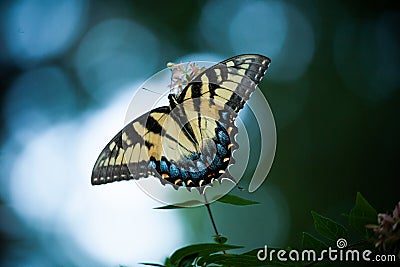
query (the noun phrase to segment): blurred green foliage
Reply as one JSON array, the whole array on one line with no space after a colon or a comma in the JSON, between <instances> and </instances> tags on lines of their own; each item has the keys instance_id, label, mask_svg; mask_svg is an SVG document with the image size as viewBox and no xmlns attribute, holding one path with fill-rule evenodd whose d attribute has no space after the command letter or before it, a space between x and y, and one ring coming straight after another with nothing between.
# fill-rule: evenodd
<instances>
[{"instance_id":1,"label":"blurred green foliage","mask_svg":"<svg viewBox=\"0 0 400 267\"><path fill-rule=\"evenodd\" d=\"M304 74L299 79L283 82L271 79L267 75L260 87L268 100L275 116L278 134L278 144L275 160L268 178L264 184L264 188L277 188L283 195L290 213L287 243L301 246L301 232L312 230L313 222L309 212L314 209L342 224L343 220L339 213L350 208L355 192L361 191L378 211L385 211L399 200L398 158L400 129L398 117L400 113L400 85L396 84L388 97L372 99L362 96L369 91L365 88L369 77L359 68L356 52L362 49L372 52L368 42L352 41L351 34L342 40L349 47L343 55L346 63L338 68L336 64L334 46L336 30L340 23L347 20L355 21L358 26L368 25L384 14L399 14L400 8L396 1L343 1L286 1L300 10L311 23L315 36L315 50L312 60ZM233 56L231 50L217 52L194 36L199 35L198 22L203 7L211 1L91 1L89 11L88 24L75 44L58 57L51 59L43 64L59 66L70 77L79 101L76 115L82 114L89 108L99 104L82 86L73 67L73 58L84 35L92 27L105 19L117 17L133 18L139 23L149 28L161 41L160 58L154 71L164 68L168 61L190 53L206 52L226 56ZM25 72L25 66L18 65L3 54L0 58L0 100L4 105L11 86L17 77ZM211 229L204 227L201 219L206 215L197 209L180 213L189 226L186 231L198 238L192 228L202 233ZM393 23L395 45L383 51L399 62L399 33L395 23L397 18ZM1 130L0 139L2 145L11 133L6 127L7 118L3 110L0 119ZM237 216L235 223L248 230L254 222L247 217ZM389 73L398 70L390 65L376 65L373 60L368 66ZM230 223L220 223L221 234L229 231ZM8 14L6 1L0 4L0 14ZM341 71L353 75L351 80L344 79ZM281 58L272 58L271 70ZM386 84L384 79L378 88L384 92ZM256 199L265 204L268 195ZM356 208L349 214L355 220ZM2 244L9 239L1 234ZM1 158L6 158L8 153L3 151ZM219 13L225 18L231 14ZM354 33L358 33L363 29L357 28ZM245 174L252 174L251 167ZM262 243L266 236L259 236ZM224 221L223 215L217 221ZM343 26L350 29L351 24ZM229 208L224 208L229 215ZM373 213L367 210L369 216Z\"/></svg>"},{"instance_id":2,"label":"blurred green foliage","mask_svg":"<svg viewBox=\"0 0 400 267\"><path fill-rule=\"evenodd\" d=\"M165 260L164 264L152 263L142 263L143 265L167 267L215 266L228 267L240 267L244 266L248 267L265 266L307 266L318 265L318 266L335 263L344 264L349 260L352 264L363 265L370 263L364 257L363 251L367 248L370 252L367 256L371 262L375 260L370 254L377 255L391 255L395 257L400 257L400 255L390 254L389 248L380 250L375 246L367 227L372 224L376 223L378 219L376 211L358 191L355 205L351 210L347 218L351 231L347 229L339 223L329 218L323 216L314 211L311 212L314 222L314 227L317 232L329 242L327 243L303 231L302 246L301 244L302 252L298 249L291 254L292 248L288 247L284 248L258 248L239 254L230 252L230 250L241 248L240 246L223 244L215 240L217 244L209 244L211 243L189 245L175 250L170 257ZM350 244L346 243L348 239L355 240L354 236L349 237L349 233L353 234L356 230L362 233L362 239ZM355 251L363 256L338 256L339 253L345 254L348 249ZM312 254L302 253L307 250L313 250ZM334 252L331 259L331 252L328 253L332 248ZM224 243L228 240L225 237ZM287 260L280 260L281 257ZM388 262L393 261L392 257ZM230 204L228 200L225 204ZM297 256L299 260L295 260Z\"/></svg>"}]
</instances>

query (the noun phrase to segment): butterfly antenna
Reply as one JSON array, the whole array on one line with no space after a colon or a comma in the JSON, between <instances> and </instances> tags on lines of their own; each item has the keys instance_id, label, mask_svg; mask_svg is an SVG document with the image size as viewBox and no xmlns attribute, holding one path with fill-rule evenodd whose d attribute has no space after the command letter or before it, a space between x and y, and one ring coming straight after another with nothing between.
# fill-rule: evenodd
<instances>
[{"instance_id":1,"label":"butterfly antenna","mask_svg":"<svg viewBox=\"0 0 400 267\"><path fill-rule=\"evenodd\" d=\"M142 90L145 90L159 95L163 95L162 94L157 92L143 87Z\"/></svg>"}]
</instances>

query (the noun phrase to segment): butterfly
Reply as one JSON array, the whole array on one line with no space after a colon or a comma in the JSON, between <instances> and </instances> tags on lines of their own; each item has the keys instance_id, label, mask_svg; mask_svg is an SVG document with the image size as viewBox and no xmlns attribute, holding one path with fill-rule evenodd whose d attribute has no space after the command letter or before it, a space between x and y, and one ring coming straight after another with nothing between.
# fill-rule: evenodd
<instances>
[{"instance_id":1,"label":"butterfly","mask_svg":"<svg viewBox=\"0 0 400 267\"><path fill-rule=\"evenodd\" d=\"M234 138L239 131L234 122L239 112L244 106L264 75L271 61L268 57L255 54L246 54L232 57L217 64L201 72L178 93L172 93L168 95L169 105L156 108L136 118L126 125L105 147L100 154L93 168L91 179L92 185L104 184L124 180L145 178L149 176L157 177L163 185L170 184L176 189L183 186L189 189L195 187L203 192L205 187L211 185L214 180L220 181L225 178L235 181L227 169L230 164L234 164L233 151L239 147Z\"/></svg>"}]
</instances>

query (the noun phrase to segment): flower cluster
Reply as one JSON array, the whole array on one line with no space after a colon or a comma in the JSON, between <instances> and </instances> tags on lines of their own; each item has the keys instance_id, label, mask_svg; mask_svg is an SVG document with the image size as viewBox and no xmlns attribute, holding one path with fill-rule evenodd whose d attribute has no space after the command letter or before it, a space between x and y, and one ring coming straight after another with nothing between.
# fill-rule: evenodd
<instances>
[{"instance_id":1,"label":"flower cluster","mask_svg":"<svg viewBox=\"0 0 400 267\"><path fill-rule=\"evenodd\" d=\"M378 225L367 225L366 227L373 230L374 235L373 238L376 247L382 250L387 252L391 252L397 254L400 259L400 201L395 207L392 214L386 214L382 213L378 214Z\"/></svg>"},{"instance_id":2,"label":"flower cluster","mask_svg":"<svg viewBox=\"0 0 400 267\"><path fill-rule=\"evenodd\" d=\"M176 64L172 63L168 63L166 66L172 70L171 82L170 86L169 86L172 92L170 93L174 93L176 94L180 93L187 84L195 78L195 77L206 69L205 67L200 68L197 64L193 62L191 62L184 64L185 63Z\"/></svg>"}]
</instances>

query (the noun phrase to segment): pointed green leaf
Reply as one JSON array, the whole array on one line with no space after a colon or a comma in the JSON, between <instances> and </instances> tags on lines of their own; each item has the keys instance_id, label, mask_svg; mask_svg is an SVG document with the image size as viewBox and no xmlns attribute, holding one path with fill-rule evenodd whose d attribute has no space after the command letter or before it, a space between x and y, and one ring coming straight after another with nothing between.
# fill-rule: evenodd
<instances>
[{"instance_id":1,"label":"pointed green leaf","mask_svg":"<svg viewBox=\"0 0 400 267\"><path fill-rule=\"evenodd\" d=\"M198 253L193 253L195 254L188 255L182 258L179 262L179 263L178 267L192 267L193 265L193 263L198 256Z\"/></svg>"},{"instance_id":2,"label":"pointed green leaf","mask_svg":"<svg viewBox=\"0 0 400 267\"><path fill-rule=\"evenodd\" d=\"M302 245L303 249L313 249L318 252L323 250L327 248L329 246L322 241L316 238L310 234L305 232L303 232L302 241Z\"/></svg>"},{"instance_id":3,"label":"pointed green leaf","mask_svg":"<svg viewBox=\"0 0 400 267\"><path fill-rule=\"evenodd\" d=\"M140 264L148 266L153 266L162 267L166 267L164 265L153 263L138 263Z\"/></svg>"},{"instance_id":4,"label":"pointed green leaf","mask_svg":"<svg viewBox=\"0 0 400 267\"><path fill-rule=\"evenodd\" d=\"M328 239L335 241L340 238L346 238L347 236L347 230L340 224L311 210L311 212L314 222L314 226L317 231L323 236Z\"/></svg>"},{"instance_id":5,"label":"pointed green leaf","mask_svg":"<svg viewBox=\"0 0 400 267\"><path fill-rule=\"evenodd\" d=\"M177 250L172 254L170 258L171 264L175 266L179 266L180 261L186 257L190 255L196 255L196 257L200 257L208 255L215 253L232 249L241 248L241 246L223 244L205 243L203 244L199 244L191 245L181 248Z\"/></svg>"},{"instance_id":6,"label":"pointed green leaf","mask_svg":"<svg viewBox=\"0 0 400 267\"><path fill-rule=\"evenodd\" d=\"M260 261L256 256L240 254L242 255L232 254L216 254L203 257L198 261L198 266L214 266L216 265L221 266L240 267L244 266L248 267L269 266L286 265L282 262Z\"/></svg>"},{"instance_id":7,"label":"pointed green leaf","mask_svg":"<svg viewBox=\"0 0 400 267\"><path fill-rule=\"evenodd\" d=\"M249 200L236 196L228 194L216 200L219 202L225 203L228 204L243 206L249 205L260 204L260 202Z\"/></svg>"},{"instance_id":8,"label":"pointed green leaf","mask_svg":"<svg viewBox=\"0 0 400 267\"><path fill-rule=\"evenodd\" d=\"M203 203L199 201L195 200L192 200L190 201L179 203L163 206L154 208L152 209L179 209L189 207L202 205Z\"/></svg>"},{"instance_id":9,"label":"pointed green leaf","mask_svg":"<svg viewBox=\"0 0 400 267\"><path fill-rule=\"evenodd\" d=\"M163 206L152 208L155 209L180 209L185 207L170 205L165 205L167 206Z\"/></svg>"},{"instance_id":10,"label":"pointed green leaf","mask_svg":"<svg viewBox=\"0 0 400 267\"><path fill-rule=\"evenodd\" d=\"M371 234L371 229L367 229L365 226L368 224L377 224L377 213L375 209L370 205L360 192L358 192L356 197L356 201L355 205L351 210L349 214L349 225L354 229L359 232L362 236L368 238Z\"/></svg>"}]
</instances>

